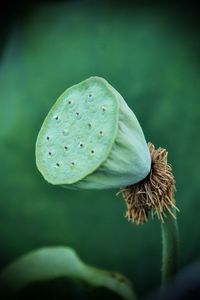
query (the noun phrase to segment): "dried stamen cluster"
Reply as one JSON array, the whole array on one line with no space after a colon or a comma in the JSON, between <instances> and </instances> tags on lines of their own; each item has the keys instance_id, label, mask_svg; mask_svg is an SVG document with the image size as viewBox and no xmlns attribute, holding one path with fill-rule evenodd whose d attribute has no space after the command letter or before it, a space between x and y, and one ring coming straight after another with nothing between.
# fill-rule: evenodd
<instances>
[{"instance_id":1,"label":"dried stamen cluster","mask_svg":"<svg viewBox=\"0 0 200 300\"><path fill-rule=\"evenodd\" d=\"M175 204L174 194L175 190L175 182L171 166L167 162L167 157L168 153L165 149L161 148L155 149L153 144L150 143L148 144L152 162L150 172L147 177L143 180L135 184L126 187L121 189L119 193L121 193L126 203L127 207L126 217L133 222L137 224L144 224L148 219L148 215L150 211L153 217L156 215L163 223L167 212L174 216L173 210L177 208Z\"/></svg>"}]
</instances>

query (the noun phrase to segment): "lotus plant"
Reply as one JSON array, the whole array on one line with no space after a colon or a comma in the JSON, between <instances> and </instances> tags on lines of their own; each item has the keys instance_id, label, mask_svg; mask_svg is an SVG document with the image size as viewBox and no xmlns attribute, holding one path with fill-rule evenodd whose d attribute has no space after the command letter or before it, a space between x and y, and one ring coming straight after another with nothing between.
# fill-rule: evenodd
<instances>
[{"instance_id":1,"label":"lotus plant","mask_svg":"<svg viewBox=\"0 0 200 300\"><path fill-rule=\"evenodd\" d=\"M69 189L103 189L118 188L126 203L127 207L126 217L137 225L147 222L149 214L159 217L162 225L163 245L163 282L169 279L176 271L178 245L176 215L176 205L174 197L175 182L171 167L167 161L167 151L162 148L155 149L154 145L146 142L142 129L135 115L123 98L105 79L94 76L67 89L58 99L49 112L39 132L36 144L36 160L37 166L42 175L49 183L62 186Z\"/></svg>"}]
</instances>

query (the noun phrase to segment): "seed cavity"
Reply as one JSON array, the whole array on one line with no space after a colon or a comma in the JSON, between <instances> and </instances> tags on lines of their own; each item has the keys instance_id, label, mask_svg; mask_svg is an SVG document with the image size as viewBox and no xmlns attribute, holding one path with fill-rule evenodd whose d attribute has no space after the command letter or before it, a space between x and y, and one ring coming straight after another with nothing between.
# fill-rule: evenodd
<instances>
[{"instance_id":1,"label":"seed cavity","mask_svg":"<svg viewBox=\"0 0 200 300\"><path fill-rule=\"evenodd\" d=\"M90 153L91 153L92 155L96 152L92 149Z\"/></svg>"},{"instance_id":2,"label":"seed cavity","mask_svg":"<svg viewBox=\"0 0 200 300\"><path fill-rule=\"evenodd\" d=\"M47 135L46 140L48 140L49 142L50 138L49 135L48 137Z\"/></svg>"},{"instance_id":3,"label":"seed cavity","mask_svg":"<svg viewBox=\"0 0 200 300\"><path fill-rule=\"evenodd\" d=\"M52 154L52 152L48 152L49 156L53 155Z\"/></svg>"},{"instance_id":4,"label":"seed cavity","mask_svg":"<svg viewBox=\"0 0 200 300\"><path fill-rule=\"evenodd\" d=\"M69 99L67 103L70 105L72 104L72 101L70 100Z\"/></svg>"},{"instance_id":5,"label":"seed cavity","mask_svg":"<svg viewBox=\"0 0 200 300\"><path fill-rule=\"evenodd\" d=\"M60 167L60 164L58 163L56 163L56 167Z\"/></svg>"},{"instance_id":6,"label":"seed cavity","mask_svg":"<svg viewBox=\"0 0 200 300\"><path fill-rule=\"evenodd\" d=\"M53 118L54 119L57 121L59 118L56 114Z\"/></svg>"},{"instance_id":7,"label":"seed cavity","mask_svg":"<svg viewBox=\"0 0 200 300\"><path fill-rule=\"evenodd\" d=\"M76 112L76 118L79 119L81 118L81 116L79 112Z\"/></svg>"},{"instance_id":8,"label":"seed cavity","mask_svg":"<svg viewBox=\"0 0 200 300\"><path fill-rule=\"evenodd\" d=\"M85 144L81 143L79 144L80 148L83 148L85 146L83 145Z\"/></svg>"},{"instance_id":9,"label":"seed cavity","mask_svg":"<svg viewBox=\"0 0 200 300\"><path fill-rule=\"evenodd\" d=\"M75 160L74 162L73 160L71 163L72 166L75 166L76 164Z\"/></svg>"},{"instance_id":10,"label":"seed cavity","mask_svg":"<svg viewBox=\"0 0 200 300\"><path fill-rule=\"evenodd\" d=\"M68 146L64 146L64 149L67 150L68 150Z\"/></svg>"},{"instance_id":11,"label":"seed cavity","mask_svg":"<svg viewBox=\"0 0 200 300\"><path fill-rule=\"evenodd\" d=\"M104 113L107 109L107 107L106 106L102 106L101 108Z\"/></svg>"},{"instance_id":12,"label":"seed cavity","mask_svg":"<svg viewBox=\"0 0 200 300\"><path fill-rule=\"evenodd\" d=\"M92 127L91 123L88 123L88 127L91 128Z\"/></svg>"},{"instance_id":13,"label":"seed cavity","mask_svg":"<svg viewBox=\"0 0 200 300\"><path fill-rule=\"evenodd\" d=\"M99 133L100 136L103 136L104 134L103 130L100 130Z\"/></svg>"},{"instance_id":14,"label":"seed cavity","mask_svg":"<svg viewBox=\"0 0 200 300\"><path fill-rule=\"evenodd\" d=\"M88 95L88 101L91 102L94 100L93 95L94 94L90 93Z\"/></svg>"}]
</instances>

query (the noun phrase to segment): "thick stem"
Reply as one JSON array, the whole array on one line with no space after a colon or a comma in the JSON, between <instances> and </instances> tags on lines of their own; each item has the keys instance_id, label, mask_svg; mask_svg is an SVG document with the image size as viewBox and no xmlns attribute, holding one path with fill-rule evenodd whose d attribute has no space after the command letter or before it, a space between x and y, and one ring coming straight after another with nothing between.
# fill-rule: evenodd
<instances>
[{"instance_id":1,"label":"thick stem","mask_svg":"<svg viewBox=\"0 0 200 300\"><path fill-rule=\"evenodd\" d=\"M162 255L162 284L163 286L176 274L178 265L179 243L179 238L177 220L170 214L169 213L165 219L165 223L162 223L161 227L162 231L162 248L163 246Z\"/></svg>"}]
</instances>

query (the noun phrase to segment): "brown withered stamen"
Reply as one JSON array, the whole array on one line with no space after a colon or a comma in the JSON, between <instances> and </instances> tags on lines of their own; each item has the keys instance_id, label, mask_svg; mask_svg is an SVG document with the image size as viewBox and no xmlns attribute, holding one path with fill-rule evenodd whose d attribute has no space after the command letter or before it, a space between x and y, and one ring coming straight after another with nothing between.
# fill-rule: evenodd
<instances>
[{"instance_id":1,"label":"brown withered stamen","mask_svg":"<svg viewBox=\"0 0 200 300\"><path fill-rule=\"evenodd\" d=\"M178 210L175 204L174 194L175 190L175 180L173 175L171 166L167 162L167 157L168 153L165 149L161 148L155 149L154 144L148 143L150 153L152 162L150 172L146 178L139 182L135 184L121 188L118 194L122 194L127 206L126 217L133 222L139 225L147 222L149 213L150 211L153 217L156 215L163 223L166 216L166 213L170 213L175 219L175 215L173 213L174 209Z\"/></svg>"}]
</instances>

